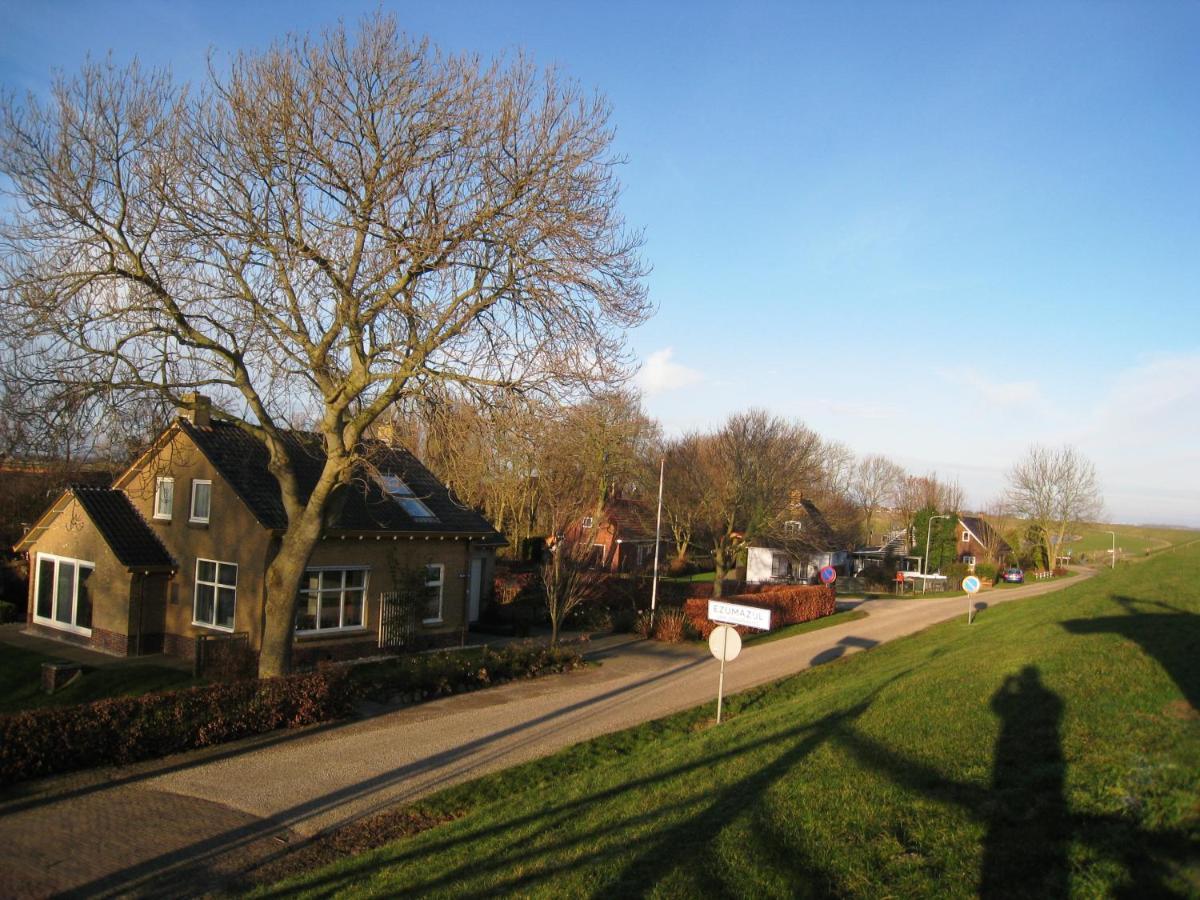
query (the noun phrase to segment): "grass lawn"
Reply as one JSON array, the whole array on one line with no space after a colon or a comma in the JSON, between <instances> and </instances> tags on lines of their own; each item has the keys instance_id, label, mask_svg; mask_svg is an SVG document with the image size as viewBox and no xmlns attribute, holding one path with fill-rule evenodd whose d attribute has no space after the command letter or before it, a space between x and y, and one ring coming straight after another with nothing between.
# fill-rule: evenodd
<instances>
[{"instance_id":1,"label":"grass lawn","mask_svg":"<svg viewBox=\"0 0 1200 900\"><path fill-rule=\"evenodd\" d=\"M415 834L264 890L269 895L442 896L758 896L1127 896L1200 896L1200 548L1196 545L1090 579L1045 597L994 607L969 627L962 618L727 700L728 721L713 726L713 704L575 746L553 756L444 791L402 811L419 825Z\"/></svg>"},{"instance_id":2,"label":"grass lawn","mask_svg":"<svg viewBox=\"0 0 1200 900\"><path fill-rule=\"evenodd\" d=\"M189 672L147 663L138 663L96 668L85 666L79 678L54 695L45 695L41 689L41 663L59 659L22 648L0 645L0 715L40 707L72 705L115 696L134 696L149 692L190 686L194 682Z\"/></svg>"},{"instance_id":3,"label":"grass lawn","mask_svg":"<svg viewBox=\"0 0 1200 900\"><path fill-rule=\"evenodd\" d=\"M1079 530L1080 540L1068 544L1075 556L1085 552L1090 558L1106 559L1113 542L1113 536L1107 532L1112 531L1116 532L1116 543L1120 556L1141 556L1148 552L1200 539L1200 530L1148 528L1141 527L1114 525L1109 526L1097 525L1084 527Z\"/></svg>"}]
</instances>

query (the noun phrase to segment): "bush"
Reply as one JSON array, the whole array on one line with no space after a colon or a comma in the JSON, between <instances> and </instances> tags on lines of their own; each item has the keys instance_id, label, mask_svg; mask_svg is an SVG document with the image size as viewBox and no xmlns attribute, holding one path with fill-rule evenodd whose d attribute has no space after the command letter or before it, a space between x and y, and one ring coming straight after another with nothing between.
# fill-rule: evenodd
<instances>
[{"instance_id":1,"label":"bush","mask_svg":"<svg viewBox=\"0 0 1200 900\"><path fill-rule=\"evenodd\" d=\"M667 608L659 611L655 619L653 635L656 640L672 643L677 643L683 641L687 632L687 617L683 609L673 608Z\"/></svg>"},{"instance_id":2,"label":"bush","mask_svg":"<svg viewBox=\"0 0 1200 900\"><path fill-rule=\"evenodd\" d=\"M999 571L999 567L991 563L977 563L975 567L975 574L981 579L995 581Z\"/></svg>"},{"instance_id":3,"label":"bush","mask_svg":"<svg viewBox=\"0 0 1200 900\"><path fill-rule=\"evenodd\" d=\"M203 686L130 698L107 699L73 706L26 711L0 718L0 784L101 765L127 763L211 745L282 728L293 728L347 716L353 705L344 672L325 671L270 679Z\"/></svg>"},{"instance_id":4,"label":"bush","mask_svg":"<svg viewBox=\"0 0 1200 900\"><path fill-rule=\"evenodd\" d=\"M434 697L464 692L517 679L573 670L583 663L581 655L576 649L562 647L516 646L497 651L488 649L477 655L447 652L399 658L355 667L350 675L355 695L378 702L416 702Z\"/></svg>"},{"instance_id":5,"label":"bush","mask_svg":"<svg viewBox=\"0 0 1200 900\"><path fill-rule=\"evenodd\" d=\"M634 632L644 638L649 638L652 632L651 613L648 611L640 611L637 615L634 625Z\"/></svg>"},{"instance_id":6,"label":"bush","mask_svg":"<svg viewBox=\"0 0 1200 900\"><path fill-rule=\"evenodd\" d=\"M1069 574L1069 570L1065 567L1060 566L1056 567L1052 570L1052 575L1056 577L1064 576Z\"/></svg>"},{"instance_id":7,"label":"bush","mask_svg":"<svg viewBox=\"0 0 1200 900\"><path fill-rule=\"evenodd\" d=\"M836 594L831 586L792 586L753 595L739 595L723 598L729 602L772 610L772 628L805 622L833 614L836 610ZM692 627L705 640L717 624L707 619L708 600L693 599L686 602L684 611ZM751 630L738 626L739 633L746 633Z\"/></svg>"},{"instance_id":8,"label":"bush","mask_svg":"<svg viewBox=\"0 0 1200 900\"><path fill-rule=\"evenodd\" d=\"M17 606L13 603L4 601L0 601L0 624L17 621Z\"/></svg>"}]
</instances>

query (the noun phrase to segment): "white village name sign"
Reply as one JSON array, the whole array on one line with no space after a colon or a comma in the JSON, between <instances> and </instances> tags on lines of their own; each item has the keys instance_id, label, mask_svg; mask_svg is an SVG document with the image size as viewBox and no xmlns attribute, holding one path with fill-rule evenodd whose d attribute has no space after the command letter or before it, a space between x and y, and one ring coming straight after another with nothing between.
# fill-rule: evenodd
<instances>
[{"instance_id":1,"label":"white village name sign","mask_svg":"<svg viewBox=\"0 0 1200 900\"><path fill-rule=\"evenodd\" d=\"M708 619L713 621L745 626L766 631L770 629L771 610L711 600L708 605Z\"/></svg>"}]
</instances>

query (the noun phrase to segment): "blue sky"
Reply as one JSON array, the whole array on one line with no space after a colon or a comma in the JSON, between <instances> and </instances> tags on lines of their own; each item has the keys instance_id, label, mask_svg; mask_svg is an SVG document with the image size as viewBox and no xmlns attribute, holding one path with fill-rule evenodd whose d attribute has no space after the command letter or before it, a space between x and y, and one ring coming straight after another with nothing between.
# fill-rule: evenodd
<instances>
[{"instance_id":1,"label":"blue sky","mask_svg":"<svg viewBox=\"0 0 1200 900\"><path fill-rule=\"evenodd\" d=\"M887 453L914 472L959 477L972 503L985 505L1003 489L1005 471L1032 442L1072 442L1098 465L1111 519L1200 524L1200 53L1200 5L1193 3L660 3L423 3L383 3L411 33L427 34L445 49L494 54L522 47L610 97L625 165L623 209L630 223L645 229L656 318L632 335L648 409L671 431L713 427L732 412L755 404L803 421L861 453ZM207 49L259 48L287 30L319 29L340 14L352 22L376 3L0 2L0 83L10 89L43 91L53 67L74 69L88 52L169 65L180 78L200 78Z\"/></svg>"}]
</instances>

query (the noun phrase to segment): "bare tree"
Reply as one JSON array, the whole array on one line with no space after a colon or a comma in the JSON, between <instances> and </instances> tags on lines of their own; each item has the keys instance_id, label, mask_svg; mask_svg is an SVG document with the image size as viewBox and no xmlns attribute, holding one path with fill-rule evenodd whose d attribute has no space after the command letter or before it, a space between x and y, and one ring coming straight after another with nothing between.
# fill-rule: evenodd
<instances>
[{"instance_id":1,"label":"bare tree","mask_svg":"<svg viewBox=\"0 0 1200 900\"><path fill-rule=\"evenodd\" d=\"M888 499L893 497L906 476L904 469L893 461L881 455L871 455L862 459L855 468L851 482L851 494L862 513L867 542L872 543L874 520L880 509Z\"/></svg>"},{"instance_id":2,"label":"bare tree","mask_svg":"<svg viewBox=\"0 0 1200 900\"><path fill-rule=\"evenodd\" d=\"M590 540L584 538L556 540L540 567L539 573L551 625L551 644L557 644L561 627L571 612L581 604L598 596L604 582L604 573L592 563Z\"/></svg>"},{"instance_id":3,"label":"bare tree","mask_svg":"<svg viewBox=\"0 0 1200 900\"><path fill-rule=\"evenodd\" d=\"M714 596L720 596L722 579L735 568L739 554L755 539L782 534L784 522L796 515L798 498L821 478L821 438L800 423L790 423L759 410L732 415L720 431L702 440L698 466L703 492L699 508L699 529L711 549L715 568Z\"/></svg>"},{"instance_id":4,"label":"bare tree","mask_svg":"<svg viewBox=\"0 0 1200 900\"><path fill-rule=\"evenodd\" d=\"M1102 508L1102 498L1094 465L1072 446L1050 448L1034 445L1008 473L1009 486L1007 496L1011 511L1029 522L1038 535L1048 565L1054 567L1056 550L1061 547L1068 530L1072 525L1098 517Z\"/></svg>"},{"instance_id":5,"label":"bare tree","mask_svg":"<svg viewBox=\"0 0 1200 900\"><path fill-rule=\"evenodd\" d=\"M686 562L691 545L698 536L706 494L706 482L702 466L705 438L695 433L666 442L662 449L663 467L663 516L675 547L675 565L681 567Z\"/></svg>"},{"instance_id":6,"label":"bare tree","mask_svg":"<svg viewBox=\"0 0 1200 900\"><path fill-rule=\"evenodd\" d=\"M207 87L179 86L165 73L88 62L78 76L57 78L49 103L0 101L0 168L13 194L0 227L0 320L46 352L25 358L21 377L70 390L155 392L177 404L198 387L213 395L220 414L264 443L289 523L266 575L266 619L259 671L267 676L289 670L297 588L332 495L348 482L363 455L363 434L390 405L435 386L463 396L513 391L559 397L628 372L623 333L648 315L638 234L628 233L620 217L608 103L521 58L484 66L476 57L447 55L403 36L390 16L367 18L356 35L339 26L315 38L295 36L260 53L239 53L223 71L213 62ZM314 430L326 460L310 493L300 490L287 429L298 423Z\"/></svg>"}]
</instances>

